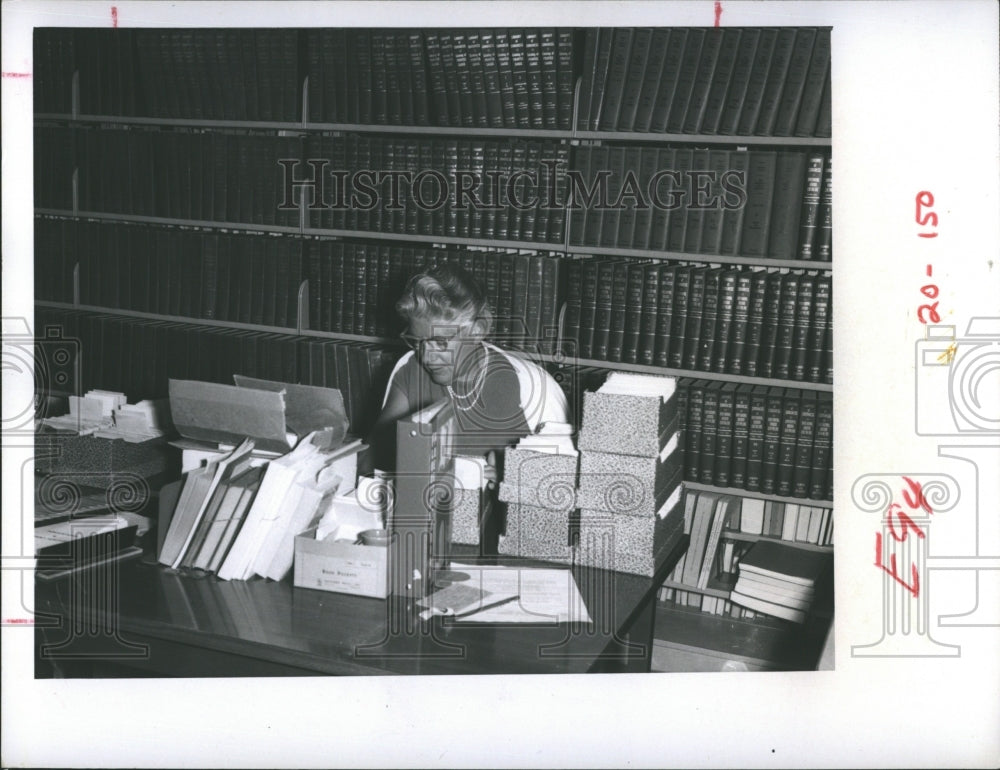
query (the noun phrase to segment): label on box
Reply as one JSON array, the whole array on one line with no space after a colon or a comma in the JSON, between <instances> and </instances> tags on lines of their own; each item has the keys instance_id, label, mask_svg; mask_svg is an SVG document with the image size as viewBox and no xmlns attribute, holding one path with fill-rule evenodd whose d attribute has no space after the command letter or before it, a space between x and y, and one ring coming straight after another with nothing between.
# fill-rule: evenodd
<instances>
[{"instance_id":1,"label":"label on box","mask_svg":"<svg viewBox=\"0 0 1000 770\"><path fill-rule=\"evenodd\" d=\"M315 587L330 590L339 590L368 595L379 595L384 592L384 586L380 588L378 581L380 572L378 562L373 560L343 559L332 560L322 559L315 580Z\"/></svg>"}]
</instances>

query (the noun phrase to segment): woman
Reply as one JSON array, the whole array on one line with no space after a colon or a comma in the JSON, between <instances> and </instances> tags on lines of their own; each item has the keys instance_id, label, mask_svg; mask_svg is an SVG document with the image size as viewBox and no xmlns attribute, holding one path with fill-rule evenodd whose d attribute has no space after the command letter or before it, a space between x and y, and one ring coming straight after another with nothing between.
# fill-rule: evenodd
<instances>
[{"instance_id":1,"label":"woman","mask_svg":"<svg viewBox=\"0 0 1000 770\"><path fill-rule=\"evenodd\" d=\"M455 451L460 454L487 456L494 468L499 452L547 421L567 422L567 400L556 382L540 367L484 341L492 327L493 316L482 290L467 272L455 266L446 265L412 277L395 308L408 327L401 336L413 350L402 357L391 374L382 410L369 439L376 468L389 471L395 467L395 421L444 398L450 399L456 415Z\"/></svg>"}]
</instances>

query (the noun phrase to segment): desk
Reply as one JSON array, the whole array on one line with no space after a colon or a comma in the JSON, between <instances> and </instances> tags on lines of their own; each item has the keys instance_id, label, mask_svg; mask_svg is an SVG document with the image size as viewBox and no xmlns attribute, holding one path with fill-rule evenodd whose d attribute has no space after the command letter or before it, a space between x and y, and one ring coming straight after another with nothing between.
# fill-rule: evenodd
<instances>
[{"instance_id":1,"label":"desk","mask_svg":"<svg viewBox=\"0 0 1000 770\"><path fill-rule=\"evenodd\" d=\"M136 676L302 676L306 675L571 673L649 670L657 589L687 548L687 538L681 539L652 578L593 568L571 568L593 622L555 625L522 624L505 626L457 622L439 617L420 622L412 605L396 600L380 600L293 587L290 581L226 581L177 575L156 564L132 562L89 571L51 584L36 584L36 676L46 676L51 661L67 676L81 676L65 663L104 661L125 667ZM483 559L487 563L542 564L525 560Z\"/></svg>"}]
</instances>

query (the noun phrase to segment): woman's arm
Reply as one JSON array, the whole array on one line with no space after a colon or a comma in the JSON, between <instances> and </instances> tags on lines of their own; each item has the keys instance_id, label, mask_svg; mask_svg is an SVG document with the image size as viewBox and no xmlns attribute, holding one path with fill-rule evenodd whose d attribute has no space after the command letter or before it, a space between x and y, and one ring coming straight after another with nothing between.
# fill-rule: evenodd
<instances>
[{"instance_id":1,"label":"woman's arm","mask_svg":"<svg viewBox=\"0 0 1000 770\"><path fill-rule=\"evenodd\" d=\"M367 442L370 448L361 461L362 468L358 469L361 475L369 475L373 468L388 471L395 470L396 435L396 421L412 412L407 396L395 378L388 386L388 393L385 404L368 437Z\"/></svg>"}]
</instances>

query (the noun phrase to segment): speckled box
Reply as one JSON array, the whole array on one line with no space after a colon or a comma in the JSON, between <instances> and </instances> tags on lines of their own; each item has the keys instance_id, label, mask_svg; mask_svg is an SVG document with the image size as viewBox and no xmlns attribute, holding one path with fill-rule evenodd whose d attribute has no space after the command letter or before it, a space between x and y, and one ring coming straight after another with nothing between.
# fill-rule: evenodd
<instances>
[{"instance_id":1,"label":"speckled box","mask_svg":"<svg viewBox=\"0 0 1000 770\"><path fill-rule=\"evenodd\" d=\"M657 397L585 392L584 397L584 407L578 447L584 450L648 457L657 457L668 438L678 429L677 399L676 392L667 402Z\"/></svg>"},{"instance_id":2,"label":"speckled box","mask_svg":"<svg viewBox=\"0 0 1000 770\"><path fill-rule=\"evenodd\" d=\"M651 577L683 535L683 496L678 496L669 513L662 518L655 515L632 516L585 509L580 509L579 537L576 547L576 564L595 567Z\"/></svg>"},{"instance_id":3,"label":"speckled box","mask_svg":"<svg viewBox=\"0 0 1000 770\"><path fill-rule=\"evenodd\" d=\"M564 512L577 508L576 499L577 492L574 482L568 479L550 476L538 487L522 487L507 481L501 482L499 489L499 499L504 502L546 509L556 512Z\"/></svg>"},{"instance_id":4,"label":"speckled box","mask_svg":"<svg viewBox=\"0 0 1000 770\"><path fill-rule=\"evenodd\" d=\"M456 486L451 509L451 543L479 546L480 542L480 522L483 492L478 489L466 490Z\"/></svg>"},{"instance_id":5,"label":"speckled box","mask_svg":"<svg viewBox=\"0 0 1000 770\"><path fill-rule=\"evenodd\" d=\"M651 458L586 451L582 452L579 486L577 497L577 507L635 516L654 515L681 481L682 473L681 450L679 446L662 460L658 457Z\"/></svg>"},{"instance_id":6,"label":"speckled box","mask_svg":"<svg viewBox=\"0 0 1000 770\"><path fill-rule=\"evenodd\" d=\"M578 455L559 455L512 447L504 451L504 461L503 480L520 488L538 488L555 484L575 486L578 463Z\"/></svg>"},{"instance_id":7,"label":"speckled box","mask_svg":"<svg viewBox=\"0 0 1000 770\"><path fill-rule=\"evenodd\" d=\"M511 504L507 508L506 534L500 541L498 549L500 554L567 563L572 562L574 550L570 544L570 524L571 514L569 510L559 511L523 505Z\"/></svg>"}]
</instances>

